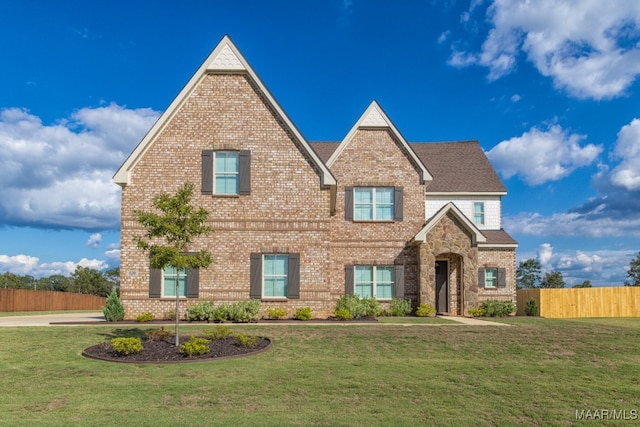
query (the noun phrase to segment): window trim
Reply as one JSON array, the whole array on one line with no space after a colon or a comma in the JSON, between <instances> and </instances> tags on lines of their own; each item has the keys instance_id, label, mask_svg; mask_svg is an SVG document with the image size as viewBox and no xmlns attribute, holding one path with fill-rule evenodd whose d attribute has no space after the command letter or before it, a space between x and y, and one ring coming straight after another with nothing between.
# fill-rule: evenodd
<instances>
[{"instance_id":1,"label":"window trim","mask_svg":"<svg viewBox=\"0 0 640 427\"><path fill-rule=\"evenodd\" d=\"M164 298L175 299L177 295L166 295L165 290L165 279L167 279L165 270L168 268L176 268L174 267L166 266L160 270L161 276L161 294L160 298ZM184 268L179 270L181 271L180 277L184 279L184 295L179 295L179 299L186 299L188 292L187 286L188 282L188 270ZM175 289L175 280L172 285ZM178 269L174 269L176 270L176 277Z\"/></svg>"},{"instance_id":2,"label":"window trim","mask_svg":"<svg viewBox=\"0 0 640 427\"><path fill-rule=\"evenodd\" d=\"M486 219L485 210L485 203L483 202L474 202L473 209L473 214L474 224L478 226L486 225L485 224L485 217ZM480 206L480 212L476 209Z\"/></svg>"},{"instance_id":3,"label":"window trim","mask_svg":"<svg viewBox=\"0 0 640 427\"><path fill-rule=\"evenodd\" d=\"M149 275L149 298L156 299L175 299L175 296L164 296L164 279L163 270L161 269L150 268ZM186 297L184 296L178 297L181 299L199 298L199 269L196 268L192 269L186 269Z\"/></svg>"},{"instance_id":4,"label":"window trim","mask_svg":"<svg viewBox=\"0 0 640 427\"><path fill-rule=\"evenodd\" d=\"M234 196L239 194L240 176L240 160L239 151L227 150L217 150L213 152L213 185L212 190L214 195L223 196ZM223 154L226 156L230 154L234 154L236 159L237 169L231 172L225 171L217 171L216 166L216 161L221 154ZM232 176L236 177L236 187L234 192L223 192L219 193L216 191L217 187L217 182L218 178L228 177L226 176Z\"/></svg>"},{"instance_id":5,"label":"window trim","mask_svg":"<svg viewBox=\"0 0 640 427\"><path fill-rule=\"evenodd\" d=\"M373 223L388 223L398 221L403 221L403 187L397 187L385 185L377 185L364 186L349 186L345 187L345 220L354 222ZM379 219L375 218L376 207L375 196L375 189L391 189L393 194L391 206L392 206L392 217L389 219ZM372 189L372 219L356 219L355 214L356 210L355 195L357 189Z\"/></svg>"},{"instance_id":6,"label":"window trim","mask_svg":"<svg viewBox=\"0 0 640 427\"><path fill-rule=\"evenodd\" d=\"M235 197L251 194L251 154L250 150L213 150L202 150L201 155L201 194L206 195L210 195L218 197ZM231 193L223 194L215 193L215 152L238 152L238 184L237 193Z\"/></svg>"},{"instance_id":7,"label":"window trim","mask_svg":"<svg viewBox=\"0 0 640 427\"><path fill-rule=\"evenodd\" d=\"M485 268L484 271L484 287L488 289L497 289L498 277L498 268L494 267L490 267L492 268ZM492 273L490 278L488 272L492 272ZM489 286L489 282L490 281L494 284L490 285Z\"/></svg>"},{"instance_id":8,"label":"window trim","mask_svg":"<svg viewBox=\"0 0 640 427\"><path fill-rule=\"evenodd\" d=\"M261 294L263 299L280 299L287 298L289 285L289 255L280 253L263 253L262 256L262 266L261 289ZM265 288L265 280L268 276L273 277L284 277L286 280L284 287L284 295L266 295ZM265 272L265 268L267 257L282 258L286 259L285 275L267 275Z\"/></svg>"},{"instance_id":9,"label":"window trim","mask_svg":"<svg viewBox=\"0 0 640 427\"><path fill-rule=\"evenodd\" d=\"M300 253L275 253L267 252L265 253L250 253L250 284L249 295L251 299L279 300L300 299ZM280 255L288 257L287 276L287 288L285 296L264 296L264 255Z\"/></svg>"}]
</instances>

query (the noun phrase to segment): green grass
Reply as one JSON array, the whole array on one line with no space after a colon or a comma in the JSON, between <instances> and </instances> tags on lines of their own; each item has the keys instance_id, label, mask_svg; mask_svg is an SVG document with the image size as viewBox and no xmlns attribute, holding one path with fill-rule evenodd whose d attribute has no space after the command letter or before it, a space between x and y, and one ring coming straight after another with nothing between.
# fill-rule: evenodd
<instances>
[{"instance_id":1,"label":"green grass","mask_svg":"<svg viewBox=\"0 0 640 427\"><path fill-rule=\"evenodd\" d=\"M227 425L301 426L420 425L457 426L576 425L576 410L640 410L640 319L553 320L537 318L506 318L511 327L400 325L231 325L232 330L272 337L274 346L268 351L251 357L210 362L175 365L135 365L111 363L82 358L82 349L111 337L135 334L148 327L140 325L73 327L0 328L0 387L3 391L0 408L3 426L122 425L151 426L187 425L194 426ZM183 334L198 332L213 326L183 324Z\"/></svg>"},{"instance_id":2,"label":"green grass","mask_svg":"<svg viewBox=\"0 0 640 427\"><path fill-rule=\"evenodd\" d=\"M96 309L92 310L76 310L54 311L34 311L12 312L0 312L0 317L7 317L24 316L45 315L75 313L88 313L101 312L101 309Z\"/></svg>"},{"instance_id":3,"label":"green grass","mask_svg":"<svg viewBox=\"0 0 640 427\"><path fill-rule=\"evenodd\" d=\"M410 316L404 317L394 317L391 316L387 317L377 317L378 322L383 323L413 324L457 324L457 322L440 317L414 317Z\"/></svg>"}]
</instances>

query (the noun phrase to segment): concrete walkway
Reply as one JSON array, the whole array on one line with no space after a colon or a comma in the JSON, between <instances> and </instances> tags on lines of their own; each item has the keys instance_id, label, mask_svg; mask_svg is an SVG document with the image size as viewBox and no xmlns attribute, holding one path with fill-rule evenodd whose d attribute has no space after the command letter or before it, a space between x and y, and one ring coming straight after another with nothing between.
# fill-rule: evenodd
<instances>
[{"instance_id":1,"label":"concrete walkway","mask_svg":"<svg viewBox=\"0 0 640 427\"><path fill-rule=\"evenodd\" d=\"M511 326L511 325L503 323L485 320L473 317L473 318L468 317L448 316L439 316L445 319L457 322L462 324L476 326Z\"/></svg>"}]
</instances>

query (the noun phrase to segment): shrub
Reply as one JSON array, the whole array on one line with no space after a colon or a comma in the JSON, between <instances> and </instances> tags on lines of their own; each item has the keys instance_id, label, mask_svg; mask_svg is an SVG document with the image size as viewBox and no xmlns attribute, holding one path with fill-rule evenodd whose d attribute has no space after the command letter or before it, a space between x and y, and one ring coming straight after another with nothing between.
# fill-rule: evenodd
<instances>
[{"instance_id":1,"label":"shrub","mask_svg":"<svg viewBox=\"0 0 640 427\"><path fill-rule=\"evenodd\" d=\"M216 322L224 322L229 319L230 307L228 304L222 303L221 304L216 307L215 307L214 311L212 315L212 320Z\"/></svg>"},{"instance_id":2,"label":"shrub","mask_svg":"<svg viewBox=\"0 0 640 427\"><path fill-rule=\"evenodd\" d=\"M532 298L526 301L525 310L525 314L528 316L539 316L539 307L536 300Z\"/></svg>"},{"instance_id":3,"label":"shrub","mask_svg":"<svg viewBox=\"0 0 640 427\"><path fill-rule=\"evenodd\" d=\"M269 307L267 310L268 318L276 320L285 318L288 315L287 311L281 308L274 308Z\"/></svg>"},{"instance_id":4,"label":"shrub","mask_svg":"<svg viewBox=\"0 0 640 427\"><path fill-rule=\"evenodd\" d=\"M349 320L353 319L353 317L348 309L344 308L337 308L335 312L335 317L340 320Z\"/></svg>"},{"instance_id":5,"label":"shrub","mask_svg":"<svg viewBox=\"0 0 640 427\"><path fill-rule=\"evenodd\" d=\"M154 320L154 318L155 318L153 314L149 312L143 312L136 317L136 321L139 322L148 322Z\"/></svg>"},{"instance_id":6,"label":"shrub","mask_svg":"<svg viewBox=\"0 0 640 427\"><path fill-rule=\"evenodd\" d=\"M480 307L484 312L484 316L489 317L502 317L507 316L516 310L516 308L512 301L487 300L482 303Z\"/></svg>"},{"instance_id":7,"label":"shrub","mask_svg":"<svg viewBox=\"0 0 640 427\"><path fill-rule=\"evenodd\" d=\"M473 307L468 310L469 315L473 317L481 317L485 315L485 312L483 308L479 307Z\"/></svg>"},{"instance_id":8,"label":"shrub","mask_svg":"<svg viewBox=\"0 0 640 427\"><path fill-rule=\"evenodd\" d=\"M367 316L376 316L382 311L379 302L374 298L366 297L361 299L356 295L344 295L339 298L336 304L335 312L338 313L339 311L344 310L348 311L352 319L355 319ZM342 315L341 320L349 320ZM338 317L337 313L336 317Z\"/></svg>"},{"instance_id":9,"label":"shrub","mask_svg":"<svg viewBox=\"0 0 640 427\"><path fill-rule=\"evenodd\" d=\"M244 347L253 348L257 347L257 336L242 334L244 333L238 333L236 336L239 345Z\"/></svg>"},{"instance_id":10,"label":"shrub","mask_svg":"<svg viewBox=\"0 0 640 427\"><path fill-rule=\"evenodd\" d=\"M198 338L194 336L191 336L190 340L180 345L179 349L179 353L187 355L189 357L206 354L210 351L209 344L209 340L202 338Z\"/></svg>"},{"instance_id":11,"label":"shrub","mask_svg":"<svg viewBox=\"0 0 640 427\"><path fill-rule=\"evenodd\" d=\"M436 309L432 306L428 304L424 303L421 303L416 310L416 316L421 317L434 317L436 314Z\"/></svg>"},{"instance_id":12,"label":"shrub","mask_svg":"<svg viewBox=\"0 0 640 427\"><path fill-rule=\"evenodd\" d=\"M259 317L260 303L258 300L250 300L248 301L240 301L236 303L229 306L229 317L232 321L244 323L257 321Z\"/></svg>"},{"instance_id":13,"label":"shrub","mask_svg":"<svg viewBox=\"0 0 640 427\"><path fill-rule=\"evenodd\" d=\"M220 325L215 327L214 329L205 331L204 333L207 338L213 340L218 340L225 339L234 334L231 329L225 326Z\"/></svg>"},{"instance_id":14,"label":"shrub","mask_svg":"<svg viewBox=\"0 0 640 427\"><path fill-rule=\"evenodd\" d=\"M294 317L295 319L304 321L309 320L311 319L312 315L312 309L309 307L299 307L301 308L297 308Z\"/></svg>"},{"instance_id":15,"label":"shrub","mask_svg":"<svg viewBox=\"0 0 640 427\"><path fill-rule=\"evenodd\" d=\"M391 300L390 305L389 311L391 316L405 316L412 312L411 300L395 298Z\"/></svg>"},{"instance_id":16,"label":"shrub","mask_svg":"<svg viewBox=\"0 0 640 427\"><path fill-rule=\"evenodd\" d=\"M141 342L141 338L137 337L122 337L118 338L113 338L110 342L113 349L118 353L124 355L136 354L142 351L143 347Z\"/></svg>"},{"instance_id":17,"label":"shrub","mask_svg":"<svg viewBox=\"0 0 640 427\"><path fill-rule=\"evenodd\" d=\"M106 321L111 322L115 322L123 320L125 314L125 310L118 296L117 292L114 288L106 300L106 304L102 310Z\"/></svg>"},{"instance_id":18,"label":"shrub","mask_svg":"<svg viewBox=\"0 0 640 427\"><path fill-rule=\"evenodd\" d=\"M164 314L164 319L170 321L174 321L176 317L175 311L173 310L169 310L171 311L166 311Z\"/></svg>"},{"instance_id":19,"label":"shrub","mask_svg":"<svg viewBox=\"0 0 640 427\"><path fill-rule=\"evenodd\" d=\"M213 315L215 310L214 303L213 301L203 301L190 305L187 309L187 317L188 321L206 321L208 322L213 319Z\"/></svg>"},{"instance_id":20,"label":"shrub","mask_svg":"<svg viewBox=\"0 0 640 427\"><path fill-rule=\"evenodd\" d=\"M145 334L147 338L153 341L161 341L168 340L169 338L175 336L173 332L164 329L164 325L163 327L148 330Z\"/></svg>"}]
</instances>

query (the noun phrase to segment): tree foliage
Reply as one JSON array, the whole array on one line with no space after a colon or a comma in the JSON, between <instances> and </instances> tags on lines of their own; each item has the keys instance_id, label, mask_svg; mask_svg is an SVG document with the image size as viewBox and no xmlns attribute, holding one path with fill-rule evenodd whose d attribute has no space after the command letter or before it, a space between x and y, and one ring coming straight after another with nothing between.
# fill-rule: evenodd
<instances>
[{"instance_id":1,"label":"tree foliage","mask_svg":"<svg viewBox=\"0 0 640 427\"><path fill-rule=\"evenodd\" d=\"M625 282L625 286L640 286L640 251L635 258L630 261L629 268L627 272L627 279Z\"/></svg>"},{"instance_id":2,"label":"tree foliage","mask_svg":"<svg viewBox=\"0 0 640 427\"><path fill-rule=\"evenodd\" d=\"M30 275L21 276L8 272L0 274L0 288L44 290L64 292L71 292L96 295L105 297L108 296L112 289L117 289L119 286L119 268L114 268L103 272L86 267L77 266L76 269L69 277L59 274L43 277L37 279Z\"/></svg>"},{"instance_id":3,"label":"tree foliage","mask_svg":"<svg viewBox=\"0 0 640 427\"><path fill-rule=\"evenodd\" d=\"M188 252L196 237L209 234L212 230L207 224L209 212L203 208L195 209L191 204L194 185L190 183L184 183L177 191L175 195L171 195L164 193L154 197L152 204L156 211L150 212L135 210L134 215L136 219L146 230L145 236L136 237L137 247L149 253L151 268L162 269L166 267L173 267L177 269L176 282L176 306L175 311L176 327L175 334L177 347L179 343L179 298L178 287L180 270L187 269L207 268L212 262L211 254L203 249L197 252Z\"/></svg>"},{"instance_id":4,"label":"tree foliage","mask_svg":"<svg viewBox=\"0 0 640 427\"><path fill-rule=\"evenodd\" d=\"M555 271L550 273L546 272L544 277L540 284L540 288L564 288L565 284L562 273L559 271Z\"/></svg>"},{"instance_id":5,"label":"tree foliage","mask_svg":"<svg viewBox=\"0 0 640 427\"><path fill-rule=\"evenodd\" d=\"M590 280L584 280L581 284L577 284L572 287L574 288L591 288L592 286Z\"/></svg>"},{"instance_id":6,"label":"tree foliage","mask_svg":"<svg viewBox=\"0 0 640 427\"><path fill-rule=\"evenodd\" d=\"M535 288L541 279L541 265L537 260L533 259L528 259L524 261L522 261L518 264L516 272L516 284L518 289Z\"/></svg>"}]
</instances>

